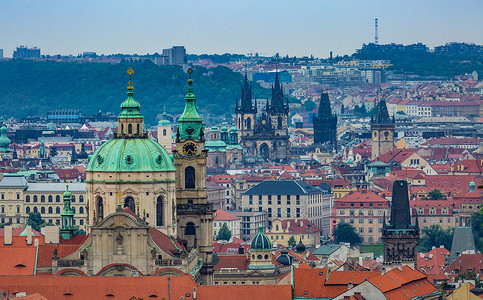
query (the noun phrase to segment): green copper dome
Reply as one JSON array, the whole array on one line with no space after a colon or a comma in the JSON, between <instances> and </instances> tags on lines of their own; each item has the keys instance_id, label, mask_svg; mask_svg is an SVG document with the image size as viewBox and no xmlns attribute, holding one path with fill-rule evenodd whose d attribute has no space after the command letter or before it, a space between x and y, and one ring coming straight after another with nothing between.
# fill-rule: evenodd
<instances>
[{"instance_id":1,"label":"green copper dome","mask_svg":"<svg viewBox=\"0 0 483 300\"><path fill-rule=\"evenodd\" d=\"M11 150L9 147L11 140L8 138L7 133L7 128L3 122L3 117L1 121L2 124L0 130L0 151L5 152L10 152Z\"/></svg>"},{"instance_id":2,"label":"green copper dome","mask_svg":"<svg viewBox=\"0 0 483 300\"><path fill-rule=\"evenodd\" d=\"M252 240L251 243L251 250L271 250L271 243L267 236L263 233L263 227L261 224L259 227L259 231Z\"/></svg>"},{"instance_id":3,"label":"green copper dome","mask_svg":"<svg viewBox=\"0 0 483 300\"><path fill-rule=\"evenodd\" d=\"M158 123L158 126L171 126L171 122L167 119L167 115L165 107L164 106L163 111L162 117L161 119Z\"/></svg>"},{"instance_id":4,"label":"green copper dome","mask_svg":"<svg viewBox=\"0 0 483 300\"><path fill-rule=\"evenodd\" d=\"M114 138L102 145L92 156L87 167L87 171L110 172L124 172L143 171L147 172L158 171L176 171L174 165L167 151L157 142L148 138L129 138L125 139L119 138Z\"/></svg>"},{"instance_id":5,"label":"green copper dome","mask_svg":"<svg viewBox=\"0 0 483 300\"><path fill-rule=\"evenodd\" d=\"M177 140L195 139L199 139L204 140L204 127L202 123L202 119L197 110L196 105L196 98L193 92L192 83L194 82L191 78L192 69L191 68L187 71L190 75L190 79L188 81L189 86L187 95L185 97L185 106L184 110L182 114L178 120L177 135Z\"/></svg>"},{"instance_id":6,"label":"green copper dome","mask_svg":"<svg viewBox=\"0 0 483 300\"><path fill-rule=\"evenodd\" d=\"M226 122L223 122L223 126L221 127L220 132L228 132L228 127L226 126Z\"/></svg>"}]
</instances>

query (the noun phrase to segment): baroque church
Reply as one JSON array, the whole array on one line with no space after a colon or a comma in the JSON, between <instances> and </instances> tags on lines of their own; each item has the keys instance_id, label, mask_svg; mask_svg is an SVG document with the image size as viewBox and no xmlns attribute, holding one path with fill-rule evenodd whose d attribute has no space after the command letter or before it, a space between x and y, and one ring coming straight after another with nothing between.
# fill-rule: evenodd
<instances>
[{"instance_id":1,"label":"baroque church","mask_svg":"<svg viewBox=\"0 0 483 300\"><path fill-rule=\"evenodd\" d=\"M325 146L326 150L337 150L337 118L336 114L332 114L332 112L328 93L322 92L317 115L313 120L314 132L314 144L316 145Z\"/></svg>"},{"instance_id":2,"label":"baroque church","mask_svg":"<svg viewBox=\"0 0 483 300\"><path fill-rule=\"evenodd\" d=\"M176 130L176 148L171 155L157 142L149 138L144 128L144 120L140 110L141 106L134 98L131 77L133 73L131 67L128 72L130 76L126 100L121 104L121 111L118 117L118 129L113 138L99 147L89 160L87 169L86 188L88 207L88 236L73 236L72 218L74 214L70 206L70 191L64 192L64 209L62 213L61 238L53 253L51 272L58 275L135 276L149 275L154 276L177 276L190 273L197 282L208 285L213 284L213 270L216 260L213 254L213 206L207 199L206 178L207 151L205 147L204 125L196 107L196 98L193 92L191 74L189 68L188 92L185 98L185 107ZM65 245L70 246L70 251L66 250Z\"/></svg>"},{"instance_id":3,"label":"baroque church","mask_svg":"<svg viewBox=\"0 0 483 300\"><path fill-rule=\"evenodd\" d=\"M238 143L243 149L243 162L247 164L270 161L271 162L284 162L290 159L291 155L291 148L288 130L288 123L289 107L288 100L284 100L283 89L279 80L278 72L277 71L274 85L272 86L271 99L267 101L266 107L263 112L259 112L257 108L257 102L253 103L251 87L248 82L248 78L246 72L244 82L241 88L241 99L236 101L236 106L235 111L237 116L236 123L238 134Z\"/></svg>"}]
</instances>

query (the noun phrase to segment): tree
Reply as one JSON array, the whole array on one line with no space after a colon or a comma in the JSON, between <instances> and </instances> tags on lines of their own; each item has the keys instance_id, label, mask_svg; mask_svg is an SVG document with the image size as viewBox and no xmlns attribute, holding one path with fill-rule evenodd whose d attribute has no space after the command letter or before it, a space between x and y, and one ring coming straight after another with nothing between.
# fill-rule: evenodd
<instances>
[{"instance_id":1,"label":"tree","mask_svg":"<svg viewBox=\"0 0 483 300\"><path fill-rule=\"evenodd\" d=\"M288 246L292 247L292 246L296 245L296 241L293 235L292 235L288 241Z\"/></svg>"},{"instance_id":2,"label":"tree","mask_svg":"<svg viewBox=\"0 0 483 300\"><path fill-rule=\"evenodd\" d=\"M418 246L418 252L429 252L433 247L440 247L442 244L447 250L451 250L452 243L453 237L454 229L448 229L444 230L440 225L431 225L430 227L426 227L422 229L423 236L420 240Z\"/></svg>"},{"instance_id":3,"label":"tree","mask_svg":"<svg viewBox=\"0 0 483 300\"><path fill-rule=\"evenodd\" d=\"M435 190L430 191L427 195L428 200L446 200L447 198L447 196L438 189L433 189Z\"/></svg>"},{"instance_id":4,"label":"tree","mask_svg":"<svg viewBox=\"0 0 483 300\"><path fill-rule=\"evenodd\" d=\"M471 218L471 225L474 237L475 245L477 250L482 251L483 249L483 206L479 211L472 213Z\"/></svg>"},{"instance_id":5,"label":"tree","mask_svg":"<svg viewBox=\"0 0 483 300\"><path fill-rule=\"evenodd\" d=\"M356 230L351 224L347 223L338 223L337 227L333 233L334 241L337 243L343 242L352 244L356 244L361 242L361 237L357 234Z\"/></svg>"},{"instance_id":6,"label":"tree","mask_svg":"<svg viewBox=\"0 0 483 300\"><path fill-rule=\"evenodd\" d=\"M217 241L221 240L228 241L231 239L232 233L229 229L227 223L223 223L223 224L218 233L216 239Z\"/></svg>"},{"instance_id":7,"label":"tree","mask_svg":"<svg viewBox=\"0 0 483 300\"><path fill-rule=\"evenodd\" d=\"M8 226L12 224L13 223L9 221L9 222L4 223L0 224L0 228L5 228L3 227Z\"/></svg>"},{"instance_id":8,"label":"tree","mask_svg":"<svg viewBox=\"0 0 483 300\"><path fill-rule=\"evenodd\" d=\"M305 111L310 112L314 110L317 106L312 100L308 100L306 101L305 101L303 105L305 110Z\"/></svg>"},{"instance_id":9,"label":"tree","mask_svg":"<svg viewBox=\"0 0 483 300\"><path fill-rule=\"evenodd\" d=\"M32 229L39 231L41 230L41 227L45 226L45 222L42 218L40 213L36 212L30 212L28 216L27 225L29 225L33 228Z\"/></svg>"}]
</instances>

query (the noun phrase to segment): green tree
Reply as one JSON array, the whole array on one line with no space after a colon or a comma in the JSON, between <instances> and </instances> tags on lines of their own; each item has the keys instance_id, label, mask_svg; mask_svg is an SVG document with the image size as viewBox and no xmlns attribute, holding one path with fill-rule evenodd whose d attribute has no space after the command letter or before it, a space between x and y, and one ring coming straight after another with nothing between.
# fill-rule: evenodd
<instances>
[{"instance_id":1,"label":"green tree","mask_svg":"<svg viewBox=\"0 0 483 300\"><path fill-rule=\"evenodd\" d=\"M295 245L296 245L296 241L293 235L292 235L288 241L288 245L291 247Z\"/></svg>"},{"instance_id":2,"label":"green tree","mask_svg":"<svg viewBox=\"0 0 483 300\"><path fill-rule=\"evenodd\" d=\"M223 224L219 231L218 232L216 239L217 241L221 240L228 241L231 239L232 233L229 229L227 223L223 223Z\"/></svg>"},{"instance_id":3,"label":"green tree","mask_svg":"<svg viewBox=\"0 0 483 300\"><path fill-rule=\"evenodd\" d=\"M451 250L452 243L453 237L454 229L448 229L444 230L440 225L431 225L430 227L426 227L422 229L423 236L420 240L418 246L418 252L429 252L433 247L440 247L442 244L446 249Z\"/></svg>"},{"instance_id":4,"label":"green tree","mask_svg":"<svg viewBox=\"0 0 483 300\"><path fill-rule=\"evenodd\" d=\"M312 111L317 107L315 103L311 100L306 100L308 101L305 101L303 105L305 110L305 111L310 112Z\"/></svg>"},{"instance_id":5,"label":"green tree","mask_svg":"<svg viewBox=\"0 0 483 300\"><path fill-rule=\"evenodd\" d=\"M8 226L12 224L13 223L9 221L9 222L4 223L0 224L0 228L5 228L3 227Z\"/></svg>"},{"instance_id":6,"label":"green tree","mask_svg":"<svg viewBox=\"0 0 483 300\"><path fill-rule=\"evenodd\" d=\"M474 237L476 249L482 251L483 249L483 206L479 211L472 213L471 220L471 224Z\"/></svg>"},{"instance_id":7,"label":"green tree","mask_svg":"<svg viewBox=\"0 0 483 300\"><path fill-rule=\"evenodd\" d=\"M430 200L446 200L447 198L447 196L438 189L435 189L431 191L427 194L427 199Z\"/></svg>"},{"instance_id":8,"label":"green tree","mask_svg":"<svg viewBox=\"0 0 483 300\"><path fill-rule=\"evenodd\" d=\"M30 212L28 216L27 225L29 225L35 230L40 231L41 227L45 226L45 222L42 218L40 213L36 212Z\"/></svg>"},{"instance_id":9,"label":"green tree","mask_svg":"<svg viewBox=\"0 0 483 300\"><path fill-rule=\"evenodd\" d=\"M351 224L347 223L339 223L333 233L333 237L335 242L338 243L343 242L353 244L351 245L357 244L361 242L361 237L357 234L356 230Z\"/></svg>"}]
</instances>

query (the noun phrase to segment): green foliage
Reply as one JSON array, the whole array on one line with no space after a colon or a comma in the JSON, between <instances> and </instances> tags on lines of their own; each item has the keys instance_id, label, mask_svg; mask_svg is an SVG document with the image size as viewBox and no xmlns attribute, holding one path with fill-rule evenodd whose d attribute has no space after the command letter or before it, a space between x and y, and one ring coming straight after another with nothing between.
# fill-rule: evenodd
<instances>
[{"instance_id":1,"label":"green foliage","mask_svg":"<svg viewBox=\"0 0 483 300\"><path fill-rule=\"evenodd\" d=\"M434 189L428 193L426 198L429 200L447 200L447 196L438 189Z\"/></svg>"},{"instance_id":2,"label":"green foliage","mask_svg":"<svg viewBox=\"0 0 483 300\"><path fill-rule=\"evenodd\" d=\"M45 222L42 218L40 213L30 212L28 216L27 225L29 225L35 230L40 231L41 227L45 226Z\"/></svg>"},{"instance_id":3,"label":"green foliage","mask_svg":"<svg viewBox=\"0 0 483 300\"><path fill-rule=\"evenodd\" d=\"M305 111L310 112L312 111L317 107L315 103L311 100L306 100L308 101L305 101L303 105L305 110Z\"/></svg>"},{"instance_id":4,"label":"green foliage","mask_svg":"<svg viewBox=\"0 0 483 300\"><path fill-rule=\"evenodd\" d=\"M347 223L339 223L333 233L333 237L335 242L338 243L342 242L349 243L352 245L357 244L361 242L361 237L357 234L356 230L351 224Z\"/></svg>"},{"instance_id":5,"label":"green foliage","mask_svg":"<svg viewBox=\"0 0 483 300\"><path fill-rule=\"evenodd\" d=\"M483 249L483 208L480 208L480 210L476 212L473 212L471 216L471 224L474 237L475 245L477 250L482 251Z\"/></svg>"},{"instance_id":6,"label":"green foliage","mask_svg":"<svg viewBox=\"0 0 483 300\"><path fill-rule=\"evenodd\" d=\"M430 227L426 227L422 229L423 235L419 242L418 247L418 252L425 252L423 253L429 252L433 247L440 247L442 244L447 250L451 250L452 243L454 231L454 229L448 229L444 230L440 225L431 225Z\"/></svg>"},{"instance_id":7,"label":"green foliage","mask_svg":"<svg viewBox=\"0 0 483 300\"><path fill-rule=\"evenodd\" d=\"M229 241L231 239L232 233L229 229L227 225L227 223L223 223L223 224L219 231L218 232L216 239L217 241L221 240L225 241Z\"/></svg>"},{"instance_id":8,"label":"green foliage","mask_svg":"<svg viewBox=\"0 0 483 300\"><path fill-rule=\"evenodd\" d=\"M375 256L382 256L384 252L384 245L382 244L368 244L364 245L359 245L359 246L361 253L374 253Z\"/></svg>"},{"instance_id":9,"label":"green foliage","mask_svg":"<svg viewBox=\"0 0 483 300\"><path fill-rule=\"evenodd\" d=\"M296 245L296 241L293 235L292 235L288 241L288 245L291 247Z\"/></svg>"},{"instance_id":10,"label":"green foliage","mask_svg":"<svg viewBox=\"0 0 483 300\"><path fill-rule=\"evenodd\" d=\"M130 66L134 69L133 80L135 99L142 104L141 110L148 124L156 124L157 117L162 111L163 106L167 107L168 113L181 114L185 104L184 97L187 92L187 83L188 75L178 66L159 66L148 60L142 62L138 61L132 62L124 60L119 64L97 63L60 62L46 61L10 60L0 62L0 88L2 92L2 100L0 104L2 115L18 117L43 114L55 109L81 109L84 114L92 114L100 111L118 114L120 110L120 105L126 98L128 76L126 72ZM195 67L192 75L194 92L197 97L197 106L201 113L213 115L221 115L234 112L235 97L240 95L240 87L243 78L242 74L236 73L227 67L220 67L208 69L201 67ZM252 82L252 89L257 98L269 97L269 91Z\"/></svg>"},{"instance_id":11,"label":"green foliage","mask_svg":"<svg viewBox=\"0 0 483 300\"><path fill-rule=\"evenodd\" d=\"M483 71L483 56L477 53L470 55L456 55L435 53L426 51L396 51L375 52L367 53L358 53L353 55L353 58L362 59L387 59L391 61L392 66L390 69L404 72L408 72L423 76L442 76L453 77L457 75L461 75L475 71L482 75Z\"/></svg>"},{"instance_id":12,"label":"green foliage","mask_svg":"<svg viewBox=\"0 0 483 300\"><path fill-rule=\"evenodd\" d=\"M3 227L8 226L12 224L13 223L9 221L9 222L4 223L0 224L0 228L5 228Z\"/></svg>"},{"instance_id":13,"label":"green foliage","mask_svg":"<svg viewBox=\"0 0 483 300\"><path fill-rule=\"evenodd\" d=\"M471 272L460 273L455 277L454 281L456 282L460 281L462 282L465 280L474 280L475 282L475 287L477 288L481 288L483 285L483 284L480 280L479 276L477 276L477 273Z\"/></svg>"}]
</instances>

